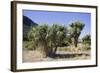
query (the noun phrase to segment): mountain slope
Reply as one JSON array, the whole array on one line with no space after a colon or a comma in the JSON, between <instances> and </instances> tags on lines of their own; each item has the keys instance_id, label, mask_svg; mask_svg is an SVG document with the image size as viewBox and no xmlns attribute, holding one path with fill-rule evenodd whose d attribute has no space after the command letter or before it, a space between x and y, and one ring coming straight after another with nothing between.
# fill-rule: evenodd
<instances>
[{"instance_id":1,"label":"mountain slope","mask_svg":"<svg viewBox=\"0 0 100 73\"><path fill-rule=\"evenodd\" d=\"M27 40L27 35L31 28L38 25L38 24L33 21L28 17L23 15L23 40Z\"/></svg>"}]
</instances>

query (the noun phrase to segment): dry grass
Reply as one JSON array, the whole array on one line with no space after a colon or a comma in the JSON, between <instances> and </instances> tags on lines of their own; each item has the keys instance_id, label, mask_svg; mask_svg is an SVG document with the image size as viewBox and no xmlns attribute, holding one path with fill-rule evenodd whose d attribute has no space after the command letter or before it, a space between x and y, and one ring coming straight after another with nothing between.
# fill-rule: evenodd
<instances>
[{"instance_id":1,"label":"dry grass","mask_svg":"<svg viewBox=\"0 0 100 73\"><path fill-rule=\"evenodd\" d=\"M23 52L23 62L32 62L41 61L44 56L40 51L34 51L30 50L26 50L24 51Z\"/></svg>"},{"instance_id":2,"label":"dry grass","mask_svg":"<svg viewBox=\"0 0 100 73\"><path fill-rule=\"evenodd\" d=\"M91 50L90 45L85 45L81 43L77 45L79 46L76 48L72 45L63 47L58 47L57 52L56 50L56 54L64 55L63 58L59 57L59 56L55 58L46 57L45 54L45 53L42 47L35 48L37 49L35 50L32 45L34 43L30 42L30 43L26 41L25 41L23 45L23 49L24 47L23 52L23 56L22 54L23 58L23 62L31 62L46 61L52 61L67 60L81 60L85 59L83 60L87 59L91 59Z\"/></svg>"},{"instance_id":3,"label":"dry grass","mask_svg":"<svg viewBox=\"0 0 100 73\"><path fill-rule=\"evenodd\" d=\"M32 62L45 61L54 61L67 60L84 60L82 59L86 60L84 59L90 59L90 55L90 51L87 52L89 55L81 54L83 55L75 55L75 57L73 57L65 58L67 57L63 58L54 58L46 57L45 59L44 53L40 51L36 50L35 51L33 50L24 50L23 53L23 62Z\"/></svg>"}]
</instances>

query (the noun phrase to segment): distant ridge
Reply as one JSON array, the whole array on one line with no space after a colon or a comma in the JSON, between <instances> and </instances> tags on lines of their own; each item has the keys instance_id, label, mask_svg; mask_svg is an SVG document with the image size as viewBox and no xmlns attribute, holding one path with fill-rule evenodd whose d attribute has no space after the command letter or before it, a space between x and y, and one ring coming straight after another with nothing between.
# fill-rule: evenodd
<instances>
[{"instance_id":1,"label":"distant ridge","mask_svg":"<svg viewBox=\"0 0 100 73\"><path fill-rule=\"evenodd\" d=\"M28 17L23 15L23 24L29 26L34 26L39 25L33 21Z\"/></svg>"},{"instance_id":2,"label":"distant ridge","mask_svg":"<svg viewBox=\"0 0 100 73\"><path fill-rule=\"evenodd\" d=\"M23 40L28 40L28 33L31 29L33 27L39 25L33 21L28 17L23 15Z\"/></svg>"}]
</instances>

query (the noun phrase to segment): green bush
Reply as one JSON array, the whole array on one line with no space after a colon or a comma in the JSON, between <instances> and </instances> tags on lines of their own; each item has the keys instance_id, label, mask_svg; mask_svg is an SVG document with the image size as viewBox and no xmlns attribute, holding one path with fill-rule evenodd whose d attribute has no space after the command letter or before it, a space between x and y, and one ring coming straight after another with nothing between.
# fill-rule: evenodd
<instances>
[{"instance_id":1,"label":"green bush","mask_svg":"<svg viewBox=\"0 0 100 73\"><path fill-rule=\"evenodd\" d=\"M34 47L34 43L31 41L23 41L23 49L26 50L34 50L35 48Z\"/></svg>"}]
</instances>

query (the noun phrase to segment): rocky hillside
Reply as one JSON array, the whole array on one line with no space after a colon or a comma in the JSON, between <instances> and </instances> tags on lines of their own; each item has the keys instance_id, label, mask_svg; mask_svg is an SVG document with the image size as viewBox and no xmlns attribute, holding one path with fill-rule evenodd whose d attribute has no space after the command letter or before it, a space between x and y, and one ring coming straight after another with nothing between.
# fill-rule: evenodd
<instances>
[{"instance_id":1,"label":"rocky hillside","mask_svg":"<svg viewBox=\"0 0 100 73\"><path fill-rule=\"evenodd\" d=\"M23 16L23 40L27 40L27 34L30 30L31 28L38 25L38 24L33 21L28 17L27 16Z\"/></svg>"}]
</instances>

